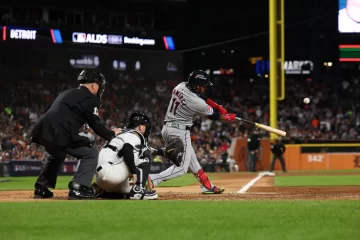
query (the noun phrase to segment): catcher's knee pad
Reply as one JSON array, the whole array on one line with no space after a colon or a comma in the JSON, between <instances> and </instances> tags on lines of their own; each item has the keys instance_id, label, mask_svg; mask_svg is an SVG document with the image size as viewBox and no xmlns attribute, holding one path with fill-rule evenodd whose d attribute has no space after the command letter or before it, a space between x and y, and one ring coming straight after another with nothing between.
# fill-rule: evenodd
<instances>
[{"instance_id":1,"label":"catcher's knee pad","mask_svg":"<svg viewBox=\"0 0 360 240\"><path fill-rule=\"evenodd\" d=\"M148 162L144 162L140 164L136 167L137 169L137 184L141 186L141 188L144 188L148 179L148 178L150 171L150 164Z\"/></svg>"}]
</instances>

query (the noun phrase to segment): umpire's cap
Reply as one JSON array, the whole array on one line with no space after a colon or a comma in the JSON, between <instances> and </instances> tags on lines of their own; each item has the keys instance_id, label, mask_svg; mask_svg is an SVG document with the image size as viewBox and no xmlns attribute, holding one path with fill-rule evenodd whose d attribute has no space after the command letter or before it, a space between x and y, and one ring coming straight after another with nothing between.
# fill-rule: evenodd
<instances>
[{"instance_id":1,"label":"umpire's cap","mask_svg":"<svg viewBox=\"0 0 360 240\"><path fill-rule=\"evenodd\" d=\"M195 92L196 86L210 86L214 85L210 82L210 76L205 71L201 70L195 70L191 72L188 78L188 85L190 89L191 90Z\"/></svg>"},{"instance_id":2,"label":"umpire's cap","mask_svg":"<svg viewBox=\"0 0 360 240\"><path fill-rule=\"evenodd\" d=\"M98 96L101 98L102 94L104 93L105 89L106 80L103 74L98 70L82 70L82 71L78 76L77 81L81 83L81 84L90 83L96 83L99 85L99 89L97 95Z\"/></svg>"},{"instance_id":3,"label":"umpire's cap","mask_svg":"<svg viewBox=\"0 0 360 240\"><path fill-rule=\"evenodd\" d=\"M127 128L134 128L140 125L144 125L146 126L146 130L144 134L145 139L146 138L150 135L151 131L152 125L150 118L145 114L137 111L138 112L133 112L129 117L127 121Z\"/></svg>"}]
</instances>

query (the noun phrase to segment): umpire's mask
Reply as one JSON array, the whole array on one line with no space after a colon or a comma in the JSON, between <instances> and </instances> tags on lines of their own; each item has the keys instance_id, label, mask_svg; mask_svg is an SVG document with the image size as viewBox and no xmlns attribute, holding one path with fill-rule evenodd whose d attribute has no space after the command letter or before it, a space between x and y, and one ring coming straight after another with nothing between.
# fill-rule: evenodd
<instances>
[{"instance_id":1,"label":"umpire's mask","mask_svg":"<svg viewBox=\"0 0 360 240\"><path fill-rule=\"evenodd\" d=\"M77 80L81 83L96 83L99 85L99 89L97 93L97 95L100 99L100 101L105 89L106 80L103 74L98 70L83 70L79 75Z\"/></svg>"}]
</instances>

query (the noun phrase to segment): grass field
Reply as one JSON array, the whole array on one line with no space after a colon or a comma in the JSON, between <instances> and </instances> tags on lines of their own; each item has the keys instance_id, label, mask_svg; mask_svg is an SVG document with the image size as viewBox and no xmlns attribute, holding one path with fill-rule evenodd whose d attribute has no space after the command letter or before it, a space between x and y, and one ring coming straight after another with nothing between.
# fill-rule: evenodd
<instances>
[{"instance_id":1,"label":"grass field","mask_svg":"<svg viewBox=\"0 0 360 240\"><path fill-rule=\"evenodd\" d=\"M7 178L3 177L0 177L0 180L9 180L8 182L4 182L0 183L0 191L3 190L29 190L33 189L34 184L37 178L38 177L11 177ZM187 174L182 177L174 179L170 181L162 183L160 187L175 187L193 185L191 184L196 184L197 182L196 178L191 174ZM68 189L68 184L72 177L70 176L59 176L57 180L57 184L56 189ZM215 180L218 177L214 174L210 174L211 178Z\"/></svg>"},{"instance_id":2,"label":"grass field","mask_svg":"<svg viewBox=\"0 0 360 240\"><path fill-rule=\"evenodd\" d=\"M304 240L358 239L360 232L358 225L360 218L360 206L359 201L345 200L338 201L330 200L299 200L266 201L250 201L246 200L228 201L195 201L191 200L157 201L125 201L117 200L105 201L47 201L25 202L0 202L0 239L12 240L52 239L56 240L87 239L144 239L148 240L152 239L165 240L190 239L207 240L211 239L282 240ZM345 175L324 176L320 175L316 176L274 176L274 186L309 186L360 185L360 175L349 175ZM36 177L23 177L21 178L10 178L10 182L0 182L0 190L23 190L32 189ZM196 179L190 173L183 177L166 182L161 186L184 186L196 183ZM58 177L58 189L67 189L67 184L71 177ZM221 174L211 174L212 179L221 178ZM248 175L240 172L239 176Z\"/></svg>"},{"instance_id":3,"label":"grass field","mask_svg":"<svg viewBox=\"0 0 360 240\"><path fill-rule=\"evenodd\" d=\"M315 202L309 201L289 202L234 202L228 201L222 202L162 201L86 201L84 202L51 202L17 203L0 204L1 218L5 220L0 225L1 239L14 239L18 240L27 239L51 239L55 240L102 239L157 239L161 240L170 239L198 239L202 240L211 239L242 239L251 240L268 239L356 239L360 232L358 225L360 210L358 202L352 201L341 201Z\"/></svg>"},{"instance_id":4,"label":"grass field","mask_svg":"<svg viewBox=\"0 0 360 240\"><path fill-rule=\"evenodd\" d=\"M274 185L277 186L355 186L360 185L360 175L338 175L334 176L276 176L274 181Z\"/></svg>"}]
</instances>

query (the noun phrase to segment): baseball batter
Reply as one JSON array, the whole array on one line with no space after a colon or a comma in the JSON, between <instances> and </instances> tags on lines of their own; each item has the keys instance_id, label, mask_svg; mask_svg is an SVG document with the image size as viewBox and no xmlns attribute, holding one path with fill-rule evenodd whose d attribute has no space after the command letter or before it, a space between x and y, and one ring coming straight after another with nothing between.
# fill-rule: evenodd
<instances>
[{"instance_id":1,"label":"baseball batter","mask_svg":"<svg viewBox=\"0 0 360 240\"><path fill-rule=\"evenodd\" d=\"M116 193L124 194L128 194L130 199L141 200L157 199L158 197L155 191L146 191L145 187L150 170L150 166L151 152L147 144L147 137L149 136L151 129L151 122L148 116L140 112L136 112L131 114L128 120L127 126L125 130L119 134L109 142L105 144L99 154L98 164L95 175L96 175L96 184L92 184L96 189L97 195L105 198L110 195L112 196ZM132 180L133 184L131 187L129 179Z\"/></svg>"},{"instance_id":2,"label":"baseball batter","mask_svg":"<svg viewBox=\"0 0 360 240\"><path fill-rule=\"evenodd\" d=\"M195 70L190 74L187 82L183 82L179 84L173 89L171 99L168 106L162 131L162 136L167 144L175 138L179 138L183 141L185 153L182 156L182 163L177 167L175 164L162 172L157 174L150 174L148 186L150 191L154 187L165 181L182 176L190 169L199 182L202 193L207 194L217 194L221 193L226 189L216 187L211 183L196 157L196 155L191 143L190 128L193 124L193 120L196 115L206 116L213 120L220 120L231 121L235 120L235 114L230 114L222 106L217 104L205 96L204 94L208 86L212 84L209 76L206 72L199 70Z\"/></svg>"}]
</instances>

